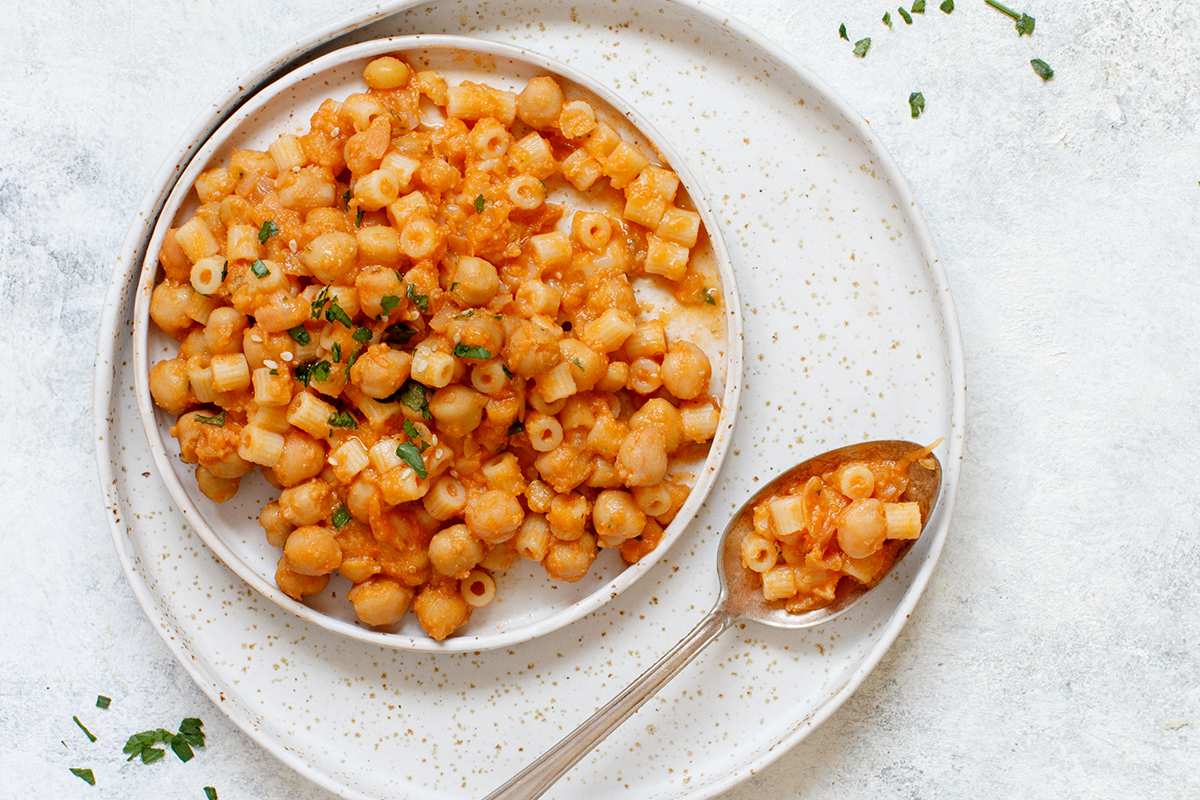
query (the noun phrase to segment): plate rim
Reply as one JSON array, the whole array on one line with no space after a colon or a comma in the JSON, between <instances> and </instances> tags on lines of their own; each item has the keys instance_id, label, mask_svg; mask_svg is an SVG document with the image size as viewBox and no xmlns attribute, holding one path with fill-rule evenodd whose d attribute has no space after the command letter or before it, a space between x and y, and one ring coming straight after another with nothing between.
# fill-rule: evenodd
<instances>
[{"instance_id":1,"label":"plate rim","mask_svg":"<svg viewBox=\"0 0 1200 800\"><path fill-rule=\"evenodd\" d=\"M888 652L928 584L946 541L960 480L966 432L966 373L961 330L947 277L928 225L907 181L888 149L877 140L867 121L828 84L775 42L735 17L700 0L658 0L662 5L683 7L749 39L823 95L853 127L856 134L874 145L874 153L894 190L910 203L908 210L921 251L929 257L928 271L939 293L938 305L943 315L949 359L947 379L951 386L949 457L944 461L946 483L939 518L928 556L866 658L829 697L822 706L802 720L786 735L721 780L712 782L685 796L691 800L705 800L732 788L780 758L841 707ZM278 743L237 710L228 707L202 665L186 655L142 581L126 545L120 498L115 496L112 462L100 457L108 451L107 422L123 318L117 317L122 294L131 289L127 279L120 280L119 265L137 257L142 231L154 225L154 208L166 192L156 193L152 187L138 207L107 292L100 325L93 393L93 439L110 531L129 586L162 640L201 691L244 733L280 761L315 784L342 797L369 800L369 796L333 780ZM281 49L249 70L249 82L234 82L218 102L231 113L241 101L275 73L332 40L415 7L427 4L427 0L389 0L362 12L348 15ZM181 173L188 160L172 165L169 158L154 179L151 187L174 185L168 175ZM182 135L172 153L187 152L186 142L194 141L204 128L205 113Z\"/></svg>"}]
</instances>

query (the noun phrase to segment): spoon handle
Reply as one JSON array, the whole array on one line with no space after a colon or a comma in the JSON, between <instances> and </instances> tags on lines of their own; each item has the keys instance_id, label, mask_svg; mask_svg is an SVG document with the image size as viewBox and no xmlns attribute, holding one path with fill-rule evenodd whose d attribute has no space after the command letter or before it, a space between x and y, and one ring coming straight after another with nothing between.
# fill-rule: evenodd
<instances>
[{"instance_id":1,"label":"spoon handle","mask_svg":"<svg viewBox=\"0 0 1200 800\"><path fill-rule=\"evenodd\" d=\"M640 676L625 690L517 775L487 796L484 800L533 800L541 795L681 670L738 617L719 604L671 650Z\"/></svg>"}]
</instances>

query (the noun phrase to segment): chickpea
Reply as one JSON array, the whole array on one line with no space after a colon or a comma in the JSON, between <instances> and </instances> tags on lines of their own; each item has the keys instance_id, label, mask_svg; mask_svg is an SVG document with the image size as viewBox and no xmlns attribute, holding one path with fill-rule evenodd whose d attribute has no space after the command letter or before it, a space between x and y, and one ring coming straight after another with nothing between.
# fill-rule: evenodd
<instances>
[{"instance_id":1,"label":"chickpea","mask_svg":"<svg viewBox=\"0 0 1200 800\"><path fill-rule=\"evenodd\" d=\"M879 499L868 498L853 501L839 516L837 522L837 537L839 546L850 558L865 558L876 552L883 544L887 531L886 516L883 504Z\"/></svg>"},{"instance_id":2,"label":"chickpea","mask_svg":"<svg viewBox=\"0 0 1200 800\"><path fill-rule=\"evenodd\" d=\"M323 526L307 525L293 531L288 537L283 551L292 570L302 575L315 576L328 575L338 568L342 560L342 552L333 532Z\"/></svg>"},{"instance_id":3,"label":"chickpea","mask_svg":"<svg viewBox=\"0 0 1200 800\"><path fill-rule=\"evenodd\" d=\"M414 594L412 589L386 577L375 577L357 585L347 593L347 597L354 606L356 612L363 621L372 626L387 626L398 622L407 612L412 602Z\"/></svg>"},{"instance_id":4,"label":"chickpea","mask_svg":"<svg viewBox=\"0 0 1200 800\"><path fill-rule=\"evenodd\" d=\"M278 561L276 576L276 581L281 590L294 599L299 600L306 596L318 594L325 590L329 582L329 575L309 576L295 571L285 555Z\"/></svg>"}]
</instances>

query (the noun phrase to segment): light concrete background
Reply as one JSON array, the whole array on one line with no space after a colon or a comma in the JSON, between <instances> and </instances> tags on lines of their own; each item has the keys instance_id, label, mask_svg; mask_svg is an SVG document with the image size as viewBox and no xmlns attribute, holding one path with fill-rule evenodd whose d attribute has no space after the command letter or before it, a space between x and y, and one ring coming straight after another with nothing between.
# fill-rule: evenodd
<instances>
[{"instance_id":1,"label":"light concrete background","mask_svg":"<svg viewBox=\"0 0 1200 800\"><path fill-rule=\"evenodd\" d=\"M1033 37L1018 37L1011 22L979 0L959 0L953 15L930 9L907 27L893 8L894 30L879 22L886 5L818 0L717 0L717 5L795 54L868 118L909 179L941 251L958 306L969 372L967 455L951 535L932 585L888 656L853 698L806 741L726 796L727 800L866 797L1174 798L1200 795L1200 494L1198 398L1200 379L1200 3L1165 0L1023 4L1038 21ZM133 599L113 551L91 447L93 354L104 292L135 208L184 129L236 76L289 42L359 7L310 0L183 0L53 4L4 0L0 42L0 306L7 345L0 372L0 479L5 503L0 539L0 786L1 797L201 797L205 784L229 798L328 800L332 797L284 768L224 719L180 669ZM201 716L210 745L186 767L150 769L89 745L70 719L76 714L109 743L143 727ZM844 21L852 38L873 37L867 59L854 58L836 30ZM91 764L102 781L89 788L66 769ZM1057 76L1045 84L1029 68L1033 56L1050 62ZM920 120L909 118L907 95L920 90L928 103ZM99 693L115 698L108 713L92 706Z\"/></svg>"}]
</instances>

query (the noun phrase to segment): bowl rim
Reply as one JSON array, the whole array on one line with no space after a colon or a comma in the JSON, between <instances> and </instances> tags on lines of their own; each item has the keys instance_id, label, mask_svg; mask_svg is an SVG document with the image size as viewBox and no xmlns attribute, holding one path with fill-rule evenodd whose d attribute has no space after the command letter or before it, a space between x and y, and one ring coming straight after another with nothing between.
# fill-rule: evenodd
<instances>
[{"instance_id":1,"label":"bowl rim","mask_svg":"<svg viewBox=\"0 0 1200 800\"><path fill-rule=\"evenodd\" d=\"M178 175L159 175L160 193L168 193L152 226L141 263L130 267L139 276L134 301L132 332L136 398L143 429L159 476L187 522L219 560L251 587L283 609L323 629L360 641L393 649L432 652L484 651L517 644L551 633L602 607L648 572L685 533L711 491L731 447L743 374L743 319L732 261L711 203L711 194L673 147L637 109L606 86L566 64L517 45L459 35L417 34L373 39L337 48L284 74L256 91L209 135L201 131L187 148L195 153ZM152 256L191 191L194 179L242 122L286 91L325 71L358 60L390 53L441 49L462 51L519 61L572 81L600 98L631 123L680 178L706 228L721 281L724 304L726 374L719 427L685 504L664 532L663 540L647 558L625 568L582 598L545 616L501 632L455 634L439 642L432 638L380 631L332 617L288 596L245 562L223 541L185 489L164 446L148 384L149 299L159 270ZM122 261L135 259L137 254L122 254Z\"/></svg>"}]
</instances>

